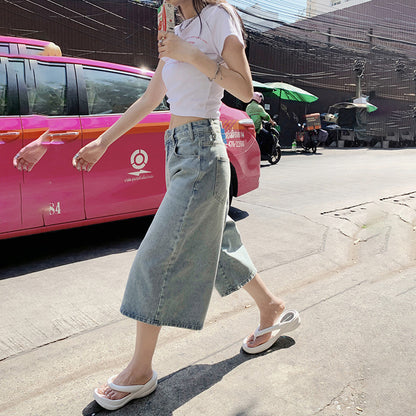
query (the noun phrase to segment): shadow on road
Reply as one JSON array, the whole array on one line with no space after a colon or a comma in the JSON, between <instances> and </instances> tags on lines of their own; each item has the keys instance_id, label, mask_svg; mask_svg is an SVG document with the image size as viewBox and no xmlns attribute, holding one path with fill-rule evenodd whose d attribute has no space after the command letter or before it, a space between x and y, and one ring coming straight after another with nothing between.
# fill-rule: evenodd
<instances>
[{"instance_id":1,"label":"shadow on road","mask_svg":"<svg viewBox=\"0 0 416 416\"><path fill-rule=\"evenodd\" d=\"M142 399L134 400L118 411L107 411L100 406L94 401L89 404L82 412L83 416L104 415L120 416L125 415L170 416L176 410L200 394L209 389L235 368L251 359L255 359L281 349L289 348L296 343L292 338L283 335L271 348L263 353L255 355L250 355L243 352L223 361L213 364L197 364L186 367L166 376L159 380L157 389L154 393L147 397ZM248 415L247 409L238 413L239 416Z\"/></svg>"},{"instance_id":2,"label":"shadow on road","mask_svg":"<svg viewBox=\"0 0 416 416\"><path fill-rule=\"evenodd\" d=\"M314 153L311 151L306 151L301 148L297 148L296 151L290 149L285 151L282 151L282 157L285 156L294 156L298 155L313 156L322 155L323 153L319 151L319 147L316 153Z\"/></svg>"},{"instance_id":3,"label":"shadow on road","mask_svg":"<svg viewBox=\"0 0 416 416\"><path fill-rule=\"evenodd\" d=\"M0 240L0 280L14 277L76 262L83 261L99 257L133 250L137 250L153 219L153 216L148 216L65 230L50 232L4 240ZM249 214L232 206L228 214L236 221L246 218Z\"/></svg>"},{"instance_id":4,"label":"shadow on road","mask_svg":"<svg viewBox=\"0 0 416 416\"><path fill-rule=\"evenodd\" d=\"M0 280L59 266L79 261L83 261L103 256L137 249L154 216L150 216L84 227L4 240L0 240Z\"/></svg>"},{"instance_id":5,"label":"shadow on road","mask_svg":"<svg viewBox=\"0 0 416 416\"><path fill-rule=\"evenodd\" d=\"M245 211L239 209L232 206L231 206L229 210L229 211L228 215L236 222L243 219L248 217L249 215L249 213Z\"/></svg>"}]
</instances>

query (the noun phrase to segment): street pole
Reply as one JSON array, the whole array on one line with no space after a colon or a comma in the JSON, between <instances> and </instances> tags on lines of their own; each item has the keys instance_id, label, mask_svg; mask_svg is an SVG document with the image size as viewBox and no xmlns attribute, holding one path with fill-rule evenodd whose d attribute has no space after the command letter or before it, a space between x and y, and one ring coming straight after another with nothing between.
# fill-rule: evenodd
<instances>
[{"instance_id":1,"label":"street pole","mask_svg":"<svg viewBox=\"0 0 416 416\"><path fill-rule=\"evenodd\" d=\"M361 81L363 77L365 68L365 61L357 59L354 62L353 66L353 70L356 74L356 98L357 98L361 97L362 93L361 85Z\"/></svg>"}]
</instances>

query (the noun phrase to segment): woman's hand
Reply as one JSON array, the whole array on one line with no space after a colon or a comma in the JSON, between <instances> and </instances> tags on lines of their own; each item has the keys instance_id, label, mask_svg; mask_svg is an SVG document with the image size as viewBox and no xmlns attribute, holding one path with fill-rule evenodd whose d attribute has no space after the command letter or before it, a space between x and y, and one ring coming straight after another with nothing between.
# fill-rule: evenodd
<instances>
[{"instance_id":1,"label":"woman's hand","mask_svg":"<svg viewBox=\"0 0 416 416\"><path fill-rule=\"evenodd\" d=\"M159 58L167 57L183 62L189 63L193 61L198 53L201 53L197 47L186 41L180 38L174 34L170 32L158 32L158 44Z\"/></svg>"},{"instance_id":2,"label":"woman's hand","mask_svg":"<svg viewBox=\"0 0 416 416\"><path fill-rule=\"evenodd\" d=\"M46 145L50 143L49 138L49 129L39 137L39 138L30 143L19 151L16 155L13 160L13 164L18 170L30 172L33 168L39 161L47 151L47 147Z\"/></svg>"},{"instance_id":3,"label":"woman's hand","mask_svg":"<svg viewBox=\"0 0 416 416\"><path fill-rule=\"evenodd\" d=\"M102 143L99 138L84 146L73 158L72 163L75 168L79 170L84 170L89 172L92 168L99 160L103 155L107 149L107 146Z\"/></svg>"}]
</instances>

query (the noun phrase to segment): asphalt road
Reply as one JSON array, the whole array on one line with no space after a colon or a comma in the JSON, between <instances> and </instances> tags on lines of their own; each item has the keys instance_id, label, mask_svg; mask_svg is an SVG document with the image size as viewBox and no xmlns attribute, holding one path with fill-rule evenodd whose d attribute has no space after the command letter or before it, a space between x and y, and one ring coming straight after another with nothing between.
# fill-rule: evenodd
<instances>
[{"instance_id":1,"label":"asphalt road","mask_svg":"<svg viewBox=\"0 0 416 416\"><path fill-rule=\"evenodd\" d=\"M395 414L413 416L416 403L414 392L416 378L411 368L415 366L416 230L416 149L318 149L317 155L286 151L275 167L262 162L261 184L258 190L234 200L231 215L235 218L246 245L263 278L270 287L286 299L288 306L300 310L303 324L292 336L286 337L270 352L254 359L239 352L241 339L256 326L257 313L243 290L222 299L214 292L204 331L196 332L167 328L162 331L154 363L161 380L156 394L141 402L135 401L116 415L224 415L347 416L357 414L379 416ZM128 272L136 250L151 221L149 217L4 241L0 241L0 415L15 416L105 414L91 402L91 389L119 370L129 358L134 339L134 323L120 315L118 310Z\"/></svg>"}]
</instances>

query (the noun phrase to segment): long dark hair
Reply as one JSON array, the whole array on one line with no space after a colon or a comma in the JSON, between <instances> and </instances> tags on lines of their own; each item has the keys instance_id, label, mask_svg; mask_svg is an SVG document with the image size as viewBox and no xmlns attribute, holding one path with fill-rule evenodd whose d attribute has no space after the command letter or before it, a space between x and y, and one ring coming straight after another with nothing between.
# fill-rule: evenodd
<instances>
[{"instance_id":1,"label":"long dark hair","mask_svg":"<svg viewBox=\"0 0 416 416\"><path fill-rule=\"evenodd\" d=\"M243 22L240 16L237 12L234 6L230 4L225 0L192 0L193 6L200 20L201 20L200 15L201 12L204 7L210 4L218 4L222 6L236 21L239 25L241 29L243 37L244 39L248 38L245 31ZM182 11L180 6L178 6L178 11L181 18L184 18ZM202 26L202 21L201 24Z\"/></svg>"}]
</instances>

